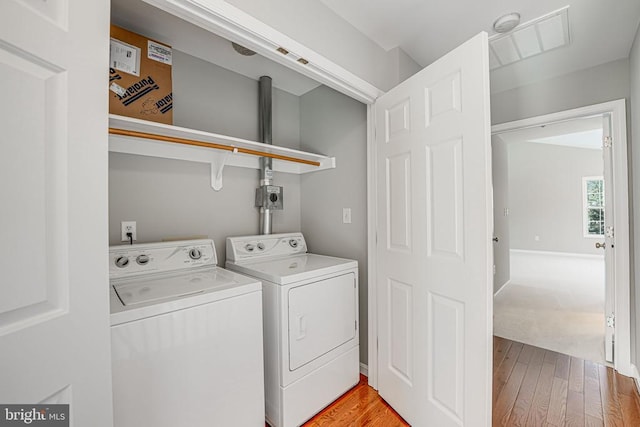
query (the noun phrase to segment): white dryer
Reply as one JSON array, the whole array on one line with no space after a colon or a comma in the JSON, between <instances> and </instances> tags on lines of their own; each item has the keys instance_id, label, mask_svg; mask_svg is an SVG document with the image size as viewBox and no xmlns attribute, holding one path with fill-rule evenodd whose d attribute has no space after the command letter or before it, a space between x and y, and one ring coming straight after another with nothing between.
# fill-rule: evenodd
<instances>
[{"instance_id":1,"label":"white dryer","mask_svg":"<svg viewBox=\"0 0 640 427\"><path fill-rule=\"evenodd\" d=\"M264 427L264 402L262 345L261 284L258 280L217 267L216 251L212 239L119 246L112 246L109 252L114 427L237 426Z\"/></svg>"},{"instance_id":2,"label":"white dryer","mask_svg":"<svg viewBox=\"0 0 640 427\"><path fill-rule=\"evenodd\" d=\"M301 232L227 238L226 268L260 279L263 283L265 382L266 419L274 427L288 427L299 426L359 382L358 270L357 261L307 253L306 243Z\"/></svg>"}]
</instances>

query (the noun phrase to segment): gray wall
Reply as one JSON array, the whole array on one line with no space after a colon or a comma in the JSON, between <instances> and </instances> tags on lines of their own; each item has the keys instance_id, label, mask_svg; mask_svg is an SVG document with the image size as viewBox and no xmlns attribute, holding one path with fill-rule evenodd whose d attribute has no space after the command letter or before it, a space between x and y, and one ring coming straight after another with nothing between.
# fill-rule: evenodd
<instances>
[{"instance_id":1,"label":"gray wall","mask_svg":"<svg viewBox=\"0 0 640 427\"><path fill-rule=\"evenodd\" d=\"M493 236L498 238L498 241L493 243L494 253L494 294L498 292L510 279L510 257L509 259L510 242L509 217L504 210L509 207L509 173L508 152L507 143L502 140L499 135L492 135L492 173L494 208L494 229Z\"/></svg>"},{"instance_id":2,"label":"gray wall","mask_svg":"<svg viewBox=\"0 0 640 427\"><path fill-rule=\"evenodd\" d=\"M120 244L120 222L124 220L137 220L138 242L148 242L171 238L202 236L214 238L221 266L224 262L224 239L229 235L258 234L258 214L254 204L254 193L258 183L258 171L253 169L226 167L223 176L223 189L218 193L210 187L210 170L207 164L122 154L110 153L109 163L109 244ZM258 82L174 50L173 57L174 124L257 141L258 133L257 103ZM275 144L298 148L300 136L300 98L274 88L273 97L273 139ZM285 186L285 210L274 214L274 232L300 231L300 179L298 175L275 173L275 184Z\"/></svg>"},{"instance_id":3,"label":"gray wall","mask_svg":"<svg viewBox=\"0 0 640 427\"><path fill-rule=\"evenodd\" d=\"M510 210L509 221L511 249L517 249L588 254L602 254L601 250L596 249L594 245L597 239L583 237L582 192L582 178L586 176L598 176L603 174L602 150L581 149L563 146L525 142L516 142L508 145L509 205ZM540 240L535 240L536 235Z\"/></svg>"},{"instance_id":4,"label":"gray wall","mask_svg":"<svg viewBox=\"0 0 640 427\"><path fill-rule=\"evenodd\" d=\"M491 94L491 107L492 123L497 124L517 120L609 101L629 97L629 63L628 59L623 59L566 75L510 90Z\"/></svg>"},{"instance_id":5,"label":"gray wall","mask_svg":"<svg viewBox=\"0 0 640 427\"><path fill-rule=\"evenodd\" d=\"M631 104L630 108L631 146L632 152L630 158L633 165L640 165L640 28L638 29L630 56L630 92ZM631 186L633 197L632 204L634 214L632 218L633 238L631 247L634 251L634 260L631 271L635 271L635 284L640 284L640 171L631 167L630 172L632 181ZM636 339L632 343L632 362L640 368L640 323L640 293L634 285L632 291L632 301L634 301L632 313L632 339Z\"/></svg>"},{"instance_id":6,"label":"gray wall","mask_svg":"<svg viewBox=\"0 0 640 427\"><path fill-rule=\"evenodd\" d=\"M360 361L367 363L367 345L368 341L367 316L367 208L366 199L367 189L366 182L367 170L366 139L367 135L366 118L366 106L329 88L321 86L301 97L301 148L336 157L337 168L301 176L301 218L302 230L306 237L311 251L317 253L356 259L359 267L360 307ZM342 210L345 206L352 209L352 224L342 224Z\"/></svg>"}]
</instances>

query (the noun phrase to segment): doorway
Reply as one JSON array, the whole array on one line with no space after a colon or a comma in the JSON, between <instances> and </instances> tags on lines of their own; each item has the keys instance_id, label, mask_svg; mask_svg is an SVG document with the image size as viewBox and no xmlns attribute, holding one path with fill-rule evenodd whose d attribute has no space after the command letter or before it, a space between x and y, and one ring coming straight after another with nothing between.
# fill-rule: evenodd
<instances>
[{"instance_id":1,"label":"doorway","mask_svg":"<svg viewBox=\"0 0 640 427\"><path fill-rule=\"evenodd\" d=\"M601 115L536 126L494 135L492 139L494 183L495 250L501 252L496 258L496 273L494 277L494 335L600 363L605 363L605 271L604 252L599 240L604 239L603 130Z\"/></svg>"},{"instance_id":2,"label":"doorway","mask_svg":"<svg viewBox=\"0 0 640 427\"><path fill-rule=\"evenodd\" d=\"M611 362L618 370L629 371L629 246L626 144L624 104L622 100L494 126L492 130L495 228L494 233L494 334L600 363Z\"/></svg>"}]
</instances>

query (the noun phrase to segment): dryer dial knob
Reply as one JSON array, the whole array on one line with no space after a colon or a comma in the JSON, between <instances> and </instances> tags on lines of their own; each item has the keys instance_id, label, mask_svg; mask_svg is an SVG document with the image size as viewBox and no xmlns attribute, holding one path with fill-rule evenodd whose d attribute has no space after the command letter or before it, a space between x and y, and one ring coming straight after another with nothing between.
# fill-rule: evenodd
<instances>
[{"instance_id":1,"label":"dryer dial knob","mask_svg":"<svg viewBox=\"0 0 640 427\"><path fill-rule=\"evenodd\" d=\"M298 246L298 241L295 239L290 239L289 241L289 245L293 248L297 248Z\"/></svg>"},{"instance_id":2,"label":"dryer dial knob","mask_svg":"<svg viewBox=\"0 0 640 427\"><path fill-rule=\"evenodd\" d=\"M136 261L139 265L146 265L150 260L149 256L145 254L142 254L137 256Z\"/></svg>"},{"instance_id":3,"label":"dryer dial knob","mask_svg":"<svg viewBox=\"0 0 640 427\"><path fill-rule=\"evenodd\" d=\"M193 260L197 260L201 258L202 254L200 250L196 248L192 248L189 252L189 257Z\"/></svg>"},{"instance_id":4,"label":"dryer dial knob","mask_svg":"<svg viewBox=\"0 0 640 427\"><path fill-rule=\"evenodd\" d=\"M252 252L255 248L256 247L252 244L249 243L244 246L246 247L244 247L247 252Z\"/></svg>"},{"instance_id":5,"label":"dryer dial knob","mask_svg":"<svg viewBox=\"0 0 640 427\"><path fill-rule=\"evenodd\" d=\"M120 268L123 268L127 266L129 262L129 258L126 256L120 256L115 259L115 265Z\"/></svg>"},{"instance_id":6,"label":"dryer dial knob","mask_svg":"<svg viewBox=\"0 0 640 427\"><path fill-rule=\"evenodd\" d=\"M264 243L261 242L257 244L257 248L260 250L264 250L265 248L265 247Z\"/></svg>"}]
</instances>

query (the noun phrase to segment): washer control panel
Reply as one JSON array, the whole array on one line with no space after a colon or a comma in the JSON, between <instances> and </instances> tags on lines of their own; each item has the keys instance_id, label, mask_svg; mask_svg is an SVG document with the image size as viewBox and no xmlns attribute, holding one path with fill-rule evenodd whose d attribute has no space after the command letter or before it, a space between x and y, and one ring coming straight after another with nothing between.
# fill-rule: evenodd
<instances>
[{"instance_id":1,"label":"washer control panel","mask_svg":"<svg viewBox=\"0 0 640 427\"><path fill-rule=\"evenodd\" d=\"M140 274L156 272L166 272L208 265L214 266L218 263L214 244L211 239L180 241L157 243L111 246L109 250L109 270L110 278L134 276Z\"/></svg>"},{"instance_id":2,"label":"washer control panel","mask_svg":"<svg viewBox=\"0 0 640 427\"><path fill-rule=\"evenodd\" d=\"M260 235L253 236L231 237L227 238L226 243L226 252L227 260L232 262L251 259L259 258L278 257L299 254L308 252L304 236L300 233L284 233L282 234Z\"/></svg>"}]
</instances>

